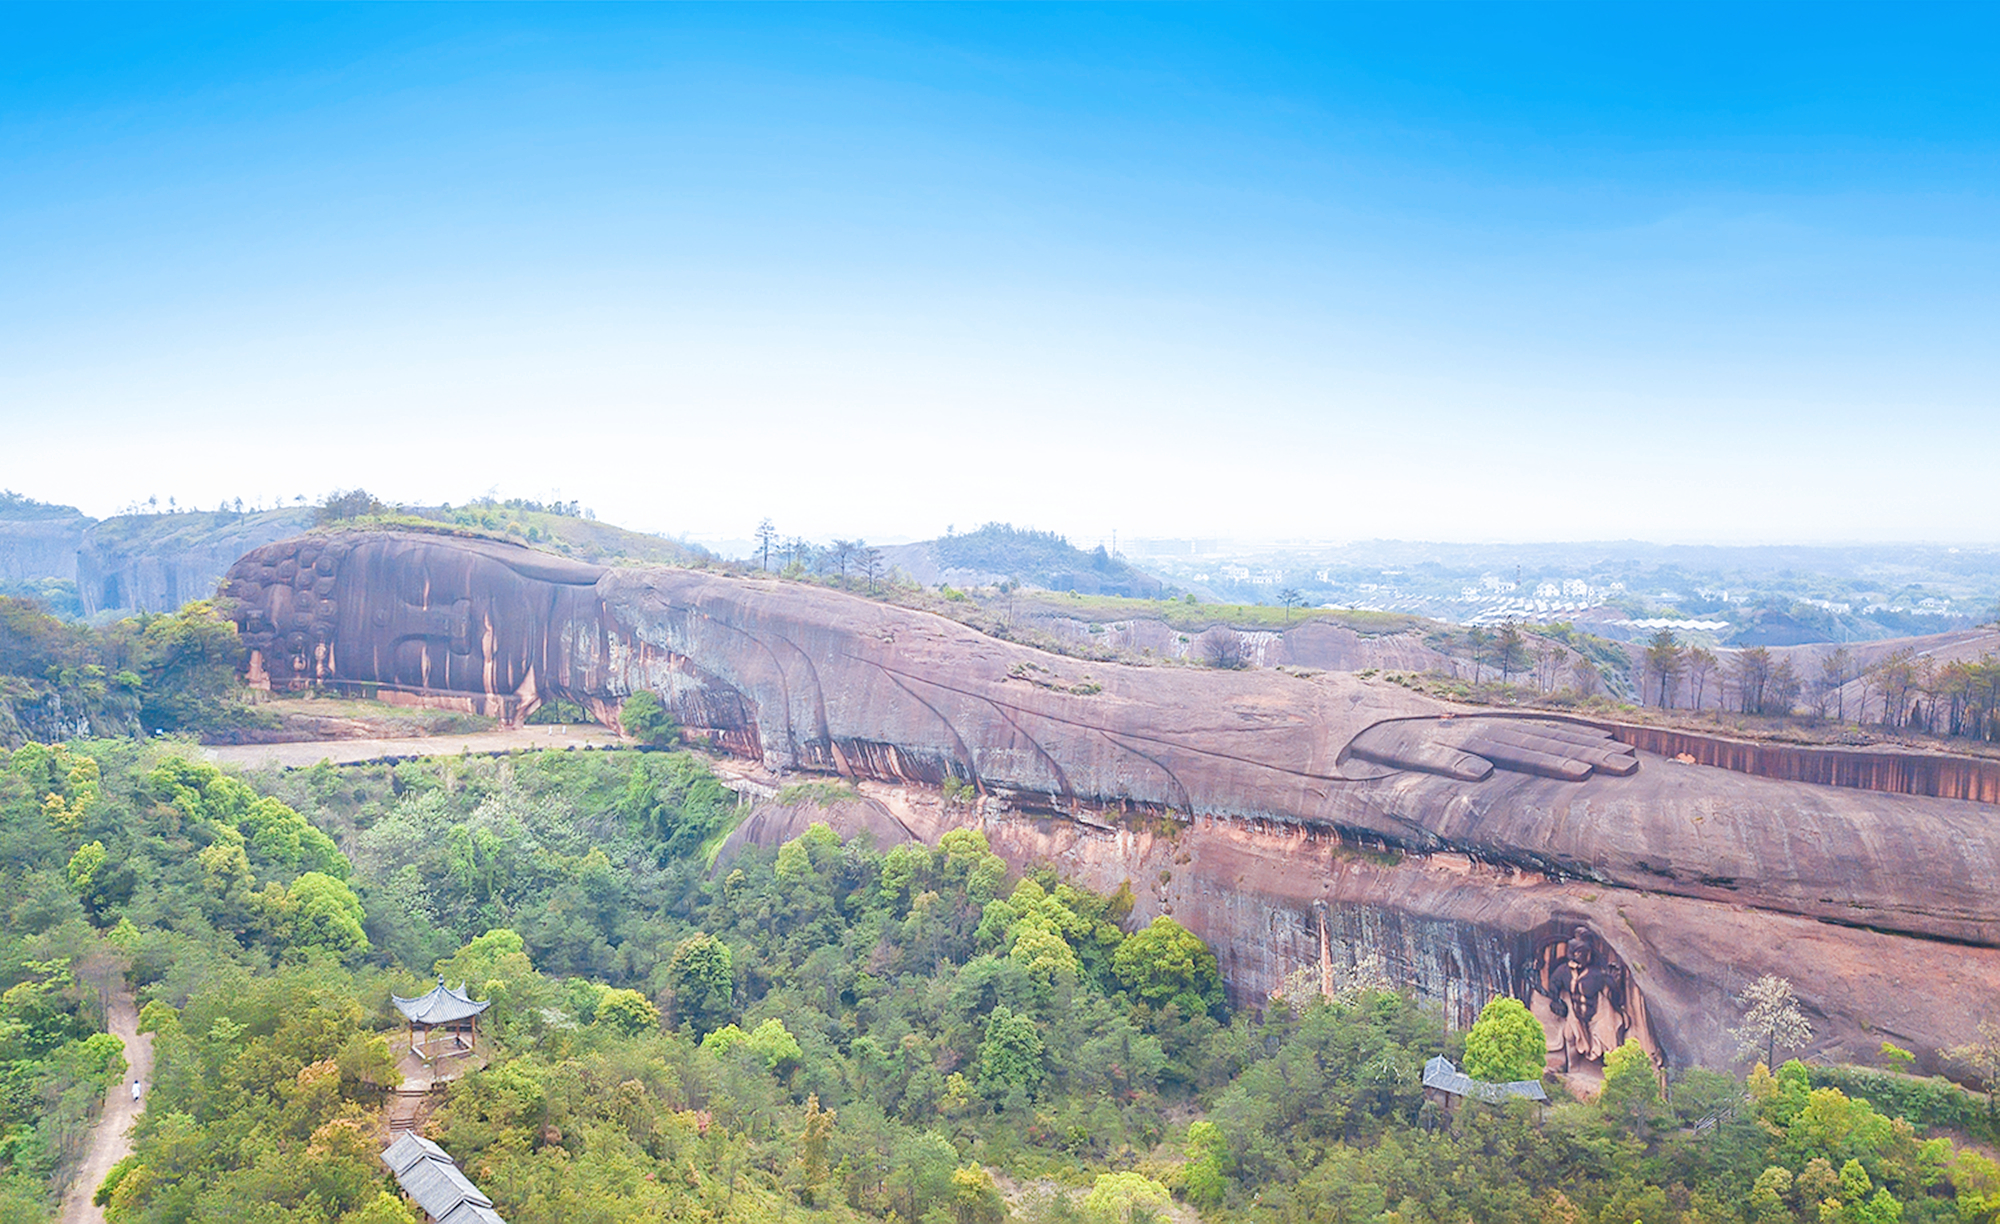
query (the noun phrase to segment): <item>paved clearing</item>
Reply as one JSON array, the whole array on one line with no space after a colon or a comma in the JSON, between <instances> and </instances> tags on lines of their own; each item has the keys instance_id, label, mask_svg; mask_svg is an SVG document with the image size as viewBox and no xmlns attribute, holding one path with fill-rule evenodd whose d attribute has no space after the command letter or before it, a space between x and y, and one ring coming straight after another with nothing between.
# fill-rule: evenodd
<instances>
[{"instance_id":1,"label":"paved clearing","mask_svg":"<svg viewBox=\"0 0 2000 1224\"><path fill-rule=\"evenodd\" d=\"M223 745L203 747L203 756L218 763L245 767L274 766L289 768L312 766L322 760L343 764L378 760L389 757L498 754L519 750L616 747L625 743L613 731L595 724L528 726L515 729L451 735L325 740L263 745Z\"/></svg>"},{"instance_id":2,"label":"paved clearing","mask_svg":"<svg viewBox=\"0 0 2000 1224\"><path fill-rule=\"evenodd\" d=\"M133 1100L132 1081L140 1081L143 1092L150 1093L153 1067L152 1034L139 1034L134 999L130 986L121 982L107 1009L107 1029L122 1040L128 1068L124 1079L110 1087L101 1117L92 1130L86 1155L64 1198L60 1218L61 1224L104 1224L104 1211L90 1200L113 1166L132 1151L128 1132L145 1105L143 1099Z\"/></svg>"}]
</instances>

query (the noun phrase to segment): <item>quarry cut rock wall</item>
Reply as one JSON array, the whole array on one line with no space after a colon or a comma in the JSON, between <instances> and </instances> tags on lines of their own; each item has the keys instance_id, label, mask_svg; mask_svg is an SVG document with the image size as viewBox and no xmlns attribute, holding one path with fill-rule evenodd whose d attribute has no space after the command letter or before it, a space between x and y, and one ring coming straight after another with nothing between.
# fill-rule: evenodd
<instances>
[{"instance_id":1,"label":"quarry cut rock wall","mask_svg":"<svg viewBox=\"0 0 2000 1224\"><path fill-rule=\"evenodd\" d=\"M2000 760L1911 752L1840 748L1817 748L1743 741L1666 728L1608 724L1617 740L1666 758L1691 757L1695 763L1762 777L1825 785L2000 804Z\"/></svg>"},{"instance_id":2,"label":"quarry cut rock wall","mask_svg":"<svg viewBox=\"0 0 2000 1224\"><path fill-rule=\"evenodd\" d=\"M190 601L211 598L233 563L250 549L297 533L311 522L312 511L300 509L239 515L203 512L114 518L91 524L78 545L74 569L80 599L87 617L127 611L172 612Z\"/></svg>"},{"instance_id":3,"label":"quarry cut rock wall","mask_svg":"<svg viewBox=\"0 0 2000 1224\"><path fill-rule=\"evenodd\" d=\"M1551 1033L1551 1063L1586 1075L1610 1045L1632 1036L1663 1060L1726 1061L1741 988L1764 972L1790 978L1815 1018L1821 1050L1872 1051L1885 1037L1918 1052L1925 1067L2000 1013L2000 818L1991 804L1928 794L1913 779L1953 777L1954 766L1836 764L1806 778L1792 758L1705 747L1682 762L1575 720L1456 707L1350 673L1307 675L1081 662L987 637L955 622L804 584L664 568L601 569L490 541L364 531L257 548L230 571L254 678L275 686L348 685L425 701L478 701L516 716L560 695L614 719L631 693L650 691L688 728L779 779L818 772L918 789L954 781L978 796L974 819L1013 864L1047 861L1097 888L1132 883L1142 919L1169 912L1214 945L1239 1002L1253 1002L1302 969L1327 983L1376 968L1463 1019L1501 991L1527 999ZM900 822L929 840L947 820Z\"/></svg>"}]
</instances>

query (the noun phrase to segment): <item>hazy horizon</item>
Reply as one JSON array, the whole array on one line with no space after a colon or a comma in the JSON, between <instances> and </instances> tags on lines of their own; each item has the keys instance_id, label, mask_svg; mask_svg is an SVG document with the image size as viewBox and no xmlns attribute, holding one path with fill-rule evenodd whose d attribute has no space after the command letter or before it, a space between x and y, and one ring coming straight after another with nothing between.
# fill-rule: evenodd
<instances>
[{"instance_id":1,"label":"hazy horizon","mask_svg":"<svg viewBox=\"0 0 2000 1224\"><path fill-rule=\"evenodd\" d=\"M1994 380L1996 101L1985 81L1997 20L1983 8L1879 8L1563 7L21 7L0 67L0 486L104 516L135 500L291 499L358 484L391 501L578 498L612 523L700 540L742 538L767 514L789 533L919 539L997 519L1084 542L1145 537L1493 542L1979 543L1995 538L1980 462L2000 453Z\"/></svg>"},{"instance_id":2,"label":"hazy horizon","mask_svg":"<svg viewBox=\"0 0 2000 1224\"><path fill-rule=\"evenodd\" d=\"M1031 531L1054 530L1079 548L1116 544L1119 554L1144 562L1145 557L1167 555L1168 546L1195 545L1204 553L1235 553L1251 547L1365 548L1373 547L1465 549L1522 548L1689 551L1756 551L1875 550L1908 547L1943 549L1953 553L2000 551L2000 536L1986 539L1796 539L1732 540L1623 537L1587 538L1474 537L1434 538L1345 535L1293 535L1265 532L1168 536L1119 529L1095 534L1070 532L1021 519L1001 518L947 526L932 535L893 531L857 536L882 547L926 542L952 532L963 534L993 524ZM599 513L586 495L574 495L581 510L611 525L713 548L716 544L739 547L738 557L755 548L755 519L710 533L639 527ZM98 511L74 498L37 496L24 490L0 487L0 493L13 493L50 505L68 506L98 521L132 514L209 513L219 509L215 504L181 503L171 507L164 496L155 505L133 504L132 497ZM501 501L526 496L509 490L486 490L468 497L384 498L385 504L420 509L473 504L490 497ZM326 494L347 491L349 485L294 499L260 505L246 499L244 513L316 507ZM826 544L840 535L797 522L775 524L787 540L795 535L817 544Z\"/></svg>"}]
</instances>

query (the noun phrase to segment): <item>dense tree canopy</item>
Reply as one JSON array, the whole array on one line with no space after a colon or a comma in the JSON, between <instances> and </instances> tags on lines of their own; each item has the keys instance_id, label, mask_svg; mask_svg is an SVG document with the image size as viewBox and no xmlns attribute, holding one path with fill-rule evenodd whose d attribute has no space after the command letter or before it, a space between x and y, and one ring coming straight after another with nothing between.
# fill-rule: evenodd
<instances>
[{"instance_id":1,"label":"dense tree canopy","mask_svg":"<svg viewBox=\"0 0 2000 1224\"><path fill-rule=\"evenodd\" d=\"M236 675L243 653L235 626L210 602L193 602L176 613L143 615L95 628L51 616L34 600L0 596L0 747L81 736L121 736L139 733L213 731L257 723L257 715L243 703Z\"/></svg>"},{"instance_id":2,"label":"dense tree canopy","mask_svg":"<svg viewBox=\"0 0 2000 1224\"><path fill-rule=\"evenodd\" d=\"M652 752L535 754L235 776L156 745L27 746L0 761L0 1221L44 1221L102 1089L124 1072L94 1001L129 972L159 1059L134 1152L101 1192L113 1224L256 1220L381 1224L414 1220L376 1161L401 1020L388 1001L445 978L483 1000L482 1065L453 1084L426 1126L517 1224L645 1219L982 1221L1139 1220L1190 1210L1211 1221L1437 1224L1495 1221L1685 1224L2000 1222L2000 1164L1925 1132L1931 1122L1992 1137L1986 1101L1938 1081L1792 1063L1739 1080L1690 1070L1664 1095L1643 1050L1614 1052L1600 1099L1533 1112L1470 1105L1447 1126L1423 1108L1421 1065L1439 1052L1475 1067L1474 1038L1445 1033L1437 1012L1376 988L1233 1016L1223 1004L1214 954L1170 918L1131 928L1132 893L1091 894L1040 868L1014 878L976 830L882 850L817 827L783 847L708 859L739 810L696 758ZM1528 1030L1498 1004L1480 1022L1525 1062Z\"/></svg>"}]
</instances>

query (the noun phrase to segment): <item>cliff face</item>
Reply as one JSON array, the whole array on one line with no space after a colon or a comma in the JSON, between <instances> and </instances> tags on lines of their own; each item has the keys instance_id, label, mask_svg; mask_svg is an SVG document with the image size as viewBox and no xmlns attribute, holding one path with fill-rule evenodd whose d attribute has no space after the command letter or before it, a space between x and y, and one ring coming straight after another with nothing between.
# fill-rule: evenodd
<instances>
[{"instance_id":1,"label":"cliff face","mask_svg":"<svg viewBox=\"0 0 2000 1224\"><path fill-rule=\"evenodd\" d=\"M1627 1035L1664 1057L1721 1059L1738 1012L1728 998L1764 971L1791 978L1835 1044L1879 1032L1925 1054L1970 1038L1979 1016L2000 1011L2000 811L1984 803L1755 776L1757 758L1687 765L1616 742L1616 729L1450 708L1396 686L1338 673L1315 676L1084 663L984 637L956 623L812 587L664 569L601 570L498 545L435 537L357 534L268 545L231 570L255 674L278 687L308 682L377 687L441 702L477 701L516 715L560 692L613 716L627 694L655 691L685 725L778 775L803 769L898 783L971 782L994 844L1015 863L1046 859L1103 888L1131 879L1150 912L1170 912L1216 945L1238 1000L1255 1000L1302 967L1327 980L1372 965L1465 1018L1499 991L1528 999L1552 1034L1551 1062L1584 1072Z\"/></svg>"},{"instance_id":2,"label":"cliff face","mask_svg":"<svg viewBox=\"0 0 2000 1224\"><path fill-rule=\"evenodd\" d=\"M76 576L76 554L91 520L78 513L27 518L0 518L0 582L34 582L44 579L74 580Z\"/></svg>"},{"instance_id":3,"label":"cliff face","mask_svg":"<svg viewBox=\"0 0 2000 1224\"><path fill-rule=\"evenodd\" d=\"M1522 980L1539 938L1585 926L1617 951L1644 1006L1651 1041L1669 1061L1725 1064L1736 1052L1730 1029L1741 1021L1733 996L1763 972L1791 979L1815 1023L1817 1051L1870 1055L1885 1038L1920 1051L1932 1070L1939 1048L1972 1040L1978 1018L2000 1008L2000 950L1902 937L1748 907L1560 880L1447 854L1388 857L1359 853L1349 841L1309 829L1207 817L1169 837L1149 830L1096 830L1070 822L1002 814L987 821L988 837L1013 861L1047 860L1099 888L1130 880L1140 897L1137 919L1168 912L1218 949L1235 1002L1257 1002L1297 970L1341 969L1377 957L1391 979L1444 1006L1450 1019L1465 1024L1494 995L1530 996Z\"/></svg>"},{"instance_id":4,"label":"cliff face","mask_svg":"<svg viewBox=\"0 0 2000 1224\"><path fill-rule=\"evenodd\" d=\"M234 561L252 548L296 534L311 524L313 511L299 508L243 515L202 512L118 517L91 524L77 545L72 568L86 616L138 611L157 612L174 611L189 601L210 598Z\"/></svg>"}]
</instances>

